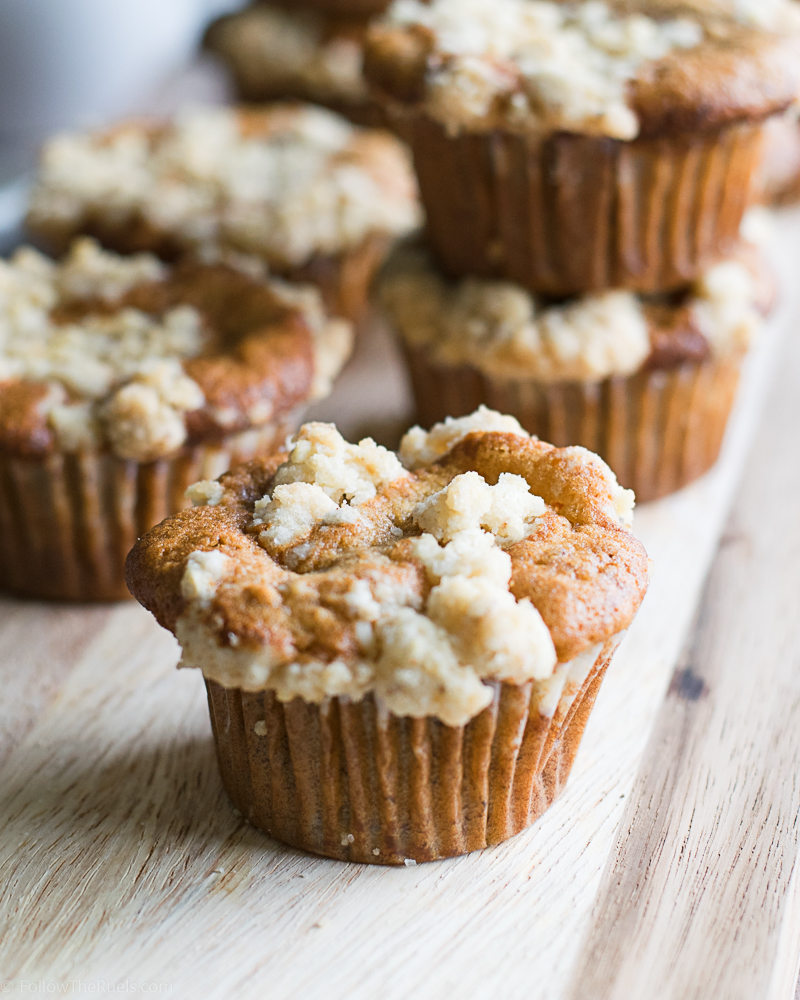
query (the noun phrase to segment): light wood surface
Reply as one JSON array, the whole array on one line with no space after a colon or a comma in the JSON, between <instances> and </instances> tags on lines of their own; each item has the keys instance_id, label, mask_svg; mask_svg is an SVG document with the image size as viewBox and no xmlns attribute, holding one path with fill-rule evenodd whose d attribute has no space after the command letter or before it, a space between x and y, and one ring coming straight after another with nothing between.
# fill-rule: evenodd
<instances>
[{"instance_id":1,"label":"light wood surface","mask_svg":"<svg viewBox=\"0 0 800 1000\"><path fill-rule=\"evenodd\" d=\"M101 608L56 608L6 599L0 603L0 668L5 696L0 706L0 973L11 996L31 993L30 984L121 985L178 997L354 1000L459 997L579 998L791 1000L800 952L800 889L796 883L800 685L796 602L800 535L791 520L800 476L792 435L799 422L800 347L787 351L740 488L739 484L777 352L799 325L800 290L792 272L800 255L800 213L781 220L774 254L782 273L783 300L753 360L722 462L710 476L681 494L638 511L636 527L654 562L652 588L604 683L567 791L538 824L509 843L471 856L399 870L347 865L307 856L275 843L242 822L227 802L218 779L201 677L175 668L178 647L145 612L132 604ZM350 435L374 425L387 440L407 415L408 397L396 355L380 331L363 342L359 358L317 415L337 417ZM735 512L716 560L688 657L672 677L733 499Z\"/></svg>"}]
</instances>

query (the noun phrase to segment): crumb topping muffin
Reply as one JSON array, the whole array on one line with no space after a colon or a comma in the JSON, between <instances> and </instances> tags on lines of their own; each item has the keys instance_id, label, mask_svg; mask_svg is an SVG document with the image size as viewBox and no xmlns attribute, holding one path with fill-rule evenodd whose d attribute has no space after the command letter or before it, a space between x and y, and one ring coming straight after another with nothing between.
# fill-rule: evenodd
<instances>
[{"instance_id":1,"label":"crumb topping muffin","mask_svg":"<svg viewBox=\"0 0 800 1000\"><path fill-rule=\"evenodd\" d=\"M331 424L305 424L290 443L288 456L254 462L189 491L197 506L166 521L138 542L128 559L127 576L132 593L181 641L184 665L200 667L208 681L245 691L273 691L280 703L299 698L311 705L342 696L358 701L371 694L396 717L436 717L449 726L464 726L492 702L491 681L518 685L563 675L566 664L591 649L593 663L602 645L629 626L647 587L648 562L641 545L628 531L634 500L598 457L581 448L556 449L528 436L515 420L483 408L465 419L447 421L427 432L415 427L403 440L398 457L368 439L349 445Z\"/></svg>"},{"instance_id":2,"label":"crumb topping muffin","mask_svg":"<svg viewBox=\"0 0 800 1000\"><path fill-rule=\"evenodd\" d=\"M426 350L434 363L452 366L469 365L496 380L534 380L544 384L573 381L588 382L629 375L643 368L666 368L688 360L699 361L746 350L760 328L774 294L774 283L754 248L740 247L739 257L711 266L687 291L667 296L644 296L622 290L609 290L559 304L546 303L515 283L474 278L449 283L423 249L405 246L394 255L381 282L380 296L391 320L409 347Z\"/></svg>"},{"instance_id":3,"label":"crumb topping muffin","mask_svg":"<svg viewBox=\"0 0 800 1000\"><path fill-rule=\"evenodd\" d=\"M359 20L331 18L312 10L297 10L267 3L256 3L242 11L222 17L210 27L204 43L228 64L233 72L242 98L253 101L294 97L314 101L331 107L362 123L370 123L367 86L363 76L363 43L367 23Z\"/></svg>"},{"instance_id":4,"label":"crumb topping muffin","mask_svg":"<svg viewBox=\"0 0 800 1000\"><path fill-rule=\"evenodd\" d=\"M368 40L366 74L386 98L419 108L453 134L502 128L520 134L566 132L628 140L644 136L690 130L711 130L743 118L763 118L790 105L800 90L800 9L789 0L765 4L667 0L619 0L608 4L595 0L573 3L521 0L396 0Z\"/></svg>"},{"instance_id":5,"label":"crumb topping muffin","mask_svg":"<svg viewBox=\"0 0 800 1000\"><path fill-rule=\"evenodd\" d=\"M209 265L187 263L171 269L149 253L124 258L101 249L92 239L82 238L74 243L68 255L58 263L27 247L0 264L0 453L28 457L109 449L116 457L147 463L177 453L182 447L287 420L300 404L325 394L352 348L352 329L347 321L326 316L317 290L267 278L259 261Z\"/></svg>"},{"instance_id":6,"label":"crumb topping muffin","mask_svg":"<svg viewBox=\"0 0 800 1000\"><path fill-rule=\"evenodd\" d=\"M419 218L413 178L405 149L389 134L361 130L325 109L300 105L277 105L262 110L204 108L187 111L165 126L132 121L105 132L68 133L57 136L44 146L39 174L32 192L27 222L31 230L51 246L61 247L76 233L89 233L111 248L127 252L148 250L170 259L187 250L200 251L207 260L226 250L258 255L280 274L309 263L314 257L335 255L355 249L372 237L398 236L416 227Z\"/></svg>"}]
</instances>

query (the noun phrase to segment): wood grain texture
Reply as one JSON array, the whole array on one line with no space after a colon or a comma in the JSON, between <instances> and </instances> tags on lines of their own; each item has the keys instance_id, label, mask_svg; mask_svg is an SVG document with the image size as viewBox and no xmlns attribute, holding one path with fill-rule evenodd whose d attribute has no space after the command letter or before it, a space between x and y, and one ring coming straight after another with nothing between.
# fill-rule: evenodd
<instances>
[{"instance_id":1,"label":"wood grain texture","mask_svg":"<svg viewBox=\"0 0 800 1000\"><path fill-rule=\"evenodd\" d=\"M796 439L800 420L800 340L791 338L710 576L691 642L673 679L623 821L609 868L604 877L590 937L578 969L571 998L662 998L750 1000L768 997L786 920L796 926L795 872L798 858L798 814L800 810L800 612L800 526L796 515L800 478ZM798 938L794 939L795 951L786 998L797 979Z\"/></svg>"},{"instance_id":2,"label":"wood grain texture","mask_svg":"<svg viewBox=\"0 0 800 1000\"><path fill-rule=\"evenodd\" d=\"M55 695L35 704L0 770L0 976L21 995L21 981L168 984L174 997L358 1000L458 996L564 999L586 940L603 873L613 847L618 851L620 824L734 494L779 334L795 326L800 307L792 290L752 365L723 459L714 473L681 494L639 511L636 527L655 563L651 590L604 683L566 792L533 828L497 848L456 859L396 870L344 864L308 856L277 844L242 822L226 799L218 777L202 681L196 673L176 670L177 646L144 611L133 605L116 606L91 619L82 608L57 609L66 619L48 619L46 605L26 605L27 625L13 624L20 605L0 601L0 679L29 674L28 632L34 633ZM380 339L363 341L361 354L318 416L342 419L349 434L360 429L366 416L360 387L380 414L397 424L407 403L396 357ZM800 217L793 216L780 228L779 253L787 278L800 249ZM781 963L774 954L759 960L763 978L791 967L798 941L786 932ZM771 935L791 926L785 905L770 918ZM791 807L780 771L775 772L781 811ZM680 780L688 761L662 761ZM736 941L737 926L729 921L726 931ZM0 720L10 715L0 699Z\"/></svg>"}]
</instances>

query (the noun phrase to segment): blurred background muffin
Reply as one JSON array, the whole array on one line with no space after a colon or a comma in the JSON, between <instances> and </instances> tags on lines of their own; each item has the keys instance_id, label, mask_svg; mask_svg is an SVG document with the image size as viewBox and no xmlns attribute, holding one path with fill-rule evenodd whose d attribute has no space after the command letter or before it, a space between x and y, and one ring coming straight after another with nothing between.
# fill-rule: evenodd
<instances>
[{"instance_id":1,"label":"blurred background muffin","mask_svg":"<svg viewBox=\"0 0 800 1000\"><path fill-rule=\"evenodd\" d=\"M28 247L0 264L0 579L7 588L29 596L89 600L126 598L123 566L126 553L140 534L186 505L185 490L195 480L220 474L234 463L273 452L296 425L306 404L327 394L353 346L350 323L326 316L318 290L269 278L255 267L186 262L171 269L149 253L120 257L83 238L57 263Z\"/></svg>"},{"instance_id":2,"label":"blurred background muffin","mask_svg":"<svg viewBox=\"0 0 800 1000\"><path fill-rule=\"evenodd\" d=\"M368 19L325 14L315 10L258 2L240 12L224 16L210 26L205 38L206 48L217 55L231 71L240 99L252 102L290 98L300 98L321 104L340 112L358 124L379 125L381 119L378 106L370 100L363 74L363 45Z\"/></svg>"},{"instance_id":3,"label":"blurred background muffin","mask_svg":"<svg viewBox=\"0 0 800 1000\"><path fill-rule=\"evenodd\" d=\"M415 229L419 220L415 182L405 147L389 133L359 129L333 113L313 105L279 104L256 109L211 108L187 110L168 123L133 121L106 130L60 134L45 144L27 215L28 230L49 250L59 254L76 234L88 234L120 253L150 251L169 261L188 253L208 261L232 251L261 257L274 273L319 284L330 310L355 320L364 313L370 282L393 239Z\"/></svg>"}]
</instances>

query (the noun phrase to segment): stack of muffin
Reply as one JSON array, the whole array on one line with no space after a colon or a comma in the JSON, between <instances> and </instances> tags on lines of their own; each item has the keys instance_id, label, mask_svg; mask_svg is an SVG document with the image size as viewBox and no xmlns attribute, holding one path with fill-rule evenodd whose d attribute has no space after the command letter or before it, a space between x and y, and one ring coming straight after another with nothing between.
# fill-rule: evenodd
<instances>
[{"instance_id":1,"label":"stack of muffin","mask_svg":"<svg viewBox=\"0 0 800 1000\"><path fill-rule=\"evenodd\" d=\"M718 455L743 358L772 296L770 279L753 248L741 236L743 216L754 199L764 123L797 100L799 7L789 2L768 5L679 0L561 3L514 0L398 0L368 36L365 72L390 121L411 144L427 220L426 245L411 245L393 261L382 295L407 349L419 413L423 423L469 412L481 402L516 416L527 430L559 445L580 444L600 453L640 500L654 499L679 488L709 469Z\"/></svg>"},{"instance_id":2,"label":"stack of muffin","mask_svg":"<svg viewBox=\"0 0 800 1000\"><path fill-rule=\"evenodd\" d=\"M527 827L552 803L566 781L603 675L647 590L649 559L630 529L634 499L659 497L703 473L716 458L744 356L773 290L756 251L740 234L759 160L763 123L800 96L800 30L792 0L753 4L723 0L583 0L399 0L367 26L385 4L374 0L309 0L302 8L263 4L212 26L207 43L233 60L244 98L311 97L362 121L381 119L410 143L428 222L423 239L409 153L396 136L355 126L330 110L303 104L193 110L168 123L129 122L101 132L61 135L46 145L27 216L30 232L57 260L28 246L0 265L0 585L26 596L111 600L131 591L182 644L183 662L204 674L223 782L244 817L288 843L342 860L399 864L452 856L499 842ZM304 405L327 392L346 359L376 272L397 240L379 294L406 347L420 416L395 455L368 438L352 445L330 424L298 424Z\"/></svg>"}]
</instances>

